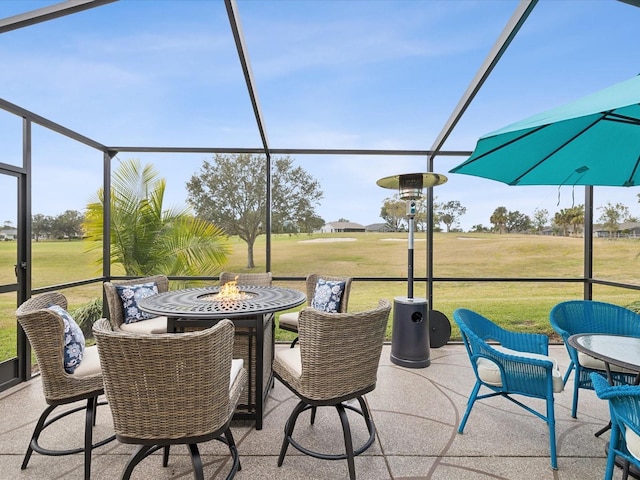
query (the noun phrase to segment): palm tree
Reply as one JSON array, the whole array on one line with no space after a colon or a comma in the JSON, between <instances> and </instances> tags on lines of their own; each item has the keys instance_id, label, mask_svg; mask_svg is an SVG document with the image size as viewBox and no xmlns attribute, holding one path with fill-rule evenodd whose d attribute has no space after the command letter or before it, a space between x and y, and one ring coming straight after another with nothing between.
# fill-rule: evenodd
<instances>
[{"instance_id":1,"label":"palm tree","mask_svg":"<svg viewBox=\"0 0 640 480\"><path fill-rule=\"evenodd\" d=\"M227 235L212 223L195 218L188 209L162 209L166 183L149 163L142 168L139 160L130 160L122 163L113 174L111 194L111 264L118 264L123 267L127 276L145 276L161 273L170 276L211 276L218 272L225 262L230 249ZM84 225L89 239L97 242L90 248L101 248L103 235L104 191L99 189L96 200L88 204Z\"/></svg>"}]
</instances>

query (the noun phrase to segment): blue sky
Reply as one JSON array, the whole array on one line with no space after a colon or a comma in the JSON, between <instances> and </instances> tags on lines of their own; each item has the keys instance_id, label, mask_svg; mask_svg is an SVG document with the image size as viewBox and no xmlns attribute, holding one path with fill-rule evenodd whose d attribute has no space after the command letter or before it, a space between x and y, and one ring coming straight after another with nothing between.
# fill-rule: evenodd
<instances>
[{"instance_id":1,"label":"blue sky","mask_svg":"<svg viewBox=\"0 0 640 480\"><path fill-rule=\"evenodd\" d=\"M429 149L519 3L514 1L358 0L238 0L239 13L271 148L402 149ZM223 1L123 0L102 7L0 35L0 97L109 146L261 147ZM640 9L616 0L541 0L442 149L472 151L478 136L639 74ZM325 195L317 211L327 222L343 217L365 225L378 222L382 201L394 193L376 186L379 177L426 170L425 159L394 157L335 157L295 155L295 161L320 181ZM102 154L34 127L33 213L56 215L67 209L82 209L101 184ZM536 208L553 212L585 201L582 187L509 187L493 181L451 174L448 183L434 190L438 201L458 200L468 209L460 224L465 230L476 224L489 225L489 216L499 205L531 215ZM185 205L185 182L198 171L207 155L141 154L120 153L118 159L136 158L153 164L168 181L167 205ZM21 119L0 110L0 163L20 164ZM595 188L595 207L622 201L635 216L640 216L637 188ZM57 2L2 0L0 14L3 18ZM435 170L443 174L466 158L461 157L437 157ZM0 221L15 219L10 199L0 207ZM0 177L0 191L12 191L13 180Z\"/></svg>"}]
</instances>

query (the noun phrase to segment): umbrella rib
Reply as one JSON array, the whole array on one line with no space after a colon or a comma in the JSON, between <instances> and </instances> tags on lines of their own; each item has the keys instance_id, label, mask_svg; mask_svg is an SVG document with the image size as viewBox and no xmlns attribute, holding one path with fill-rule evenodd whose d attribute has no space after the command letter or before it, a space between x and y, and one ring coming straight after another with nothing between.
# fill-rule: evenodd
<instances>
[{"instance_id":1,"label":"umbrella rib","mask_svg":"<svg viewBox=\"0 0 640 480\"><path fill-rule=\"evenodd\" d=\"M610 121L640 125L640 119L623 115L618 114L611 111L609 111L604 113L604 119Z\"/></svg>"},{"instance_id":2,"label":"umbrella rib","mask_svg":"<svg viewBox=\"0 0 640 480\"><path fill-rule=\"evenodd\" d=\"M542 129L549 126L549 123L538 127L524 134L498 146L484 153L479 155L473 159L469 159L451 170L449 172L454 173L460 169L485 157L503 148L532 134L537 132Z\"/></svg>"},{"instance_id":3,"label":"umbrella rib","mask_svg":"<svg viewBox=\"0 0 640 480\"><path fill-rule=\"evenodd\" d=\"M538 167L546 161L556 153L567 145L590 129L602 120L603 120L605 114L598 117L590 124L586 126L586 127L569 138L555 149L517 177L512 181L507 184L511 185L517 185L523 177L527 175L533 170Z\"/></svg>"},{"instance_id":4,"label":"umbrella rib","mask_svg":"<svg viewBox=\"0 0 640 480\"><path fill-rule=\"evenodd\" d=\"M634 167L628 180L627 179L623 185L624 186L633 186L636 184L633 180L637 170L640 163L640 156L639 156L636 161Z\"/></svg>"}]
</instances>

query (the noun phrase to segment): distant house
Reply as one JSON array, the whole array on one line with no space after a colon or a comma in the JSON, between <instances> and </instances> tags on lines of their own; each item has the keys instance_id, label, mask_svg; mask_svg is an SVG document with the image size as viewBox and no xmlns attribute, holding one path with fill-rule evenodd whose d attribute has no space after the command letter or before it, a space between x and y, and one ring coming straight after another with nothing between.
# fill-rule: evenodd
<instances>
[{"instance_id":1,"label":"distant house","mask_svg":"<svg viewBox=\"0 0 640 480\"><path fill-rule=\"evenodd\" d=\"M0 241L3 241L16 240L17 236L17 229L3 229L5 230L0 230Z\"/></svg>"},{"instance_id":2,"label":"distant house","mask_svg":"<svg viewBox=\"0 0 640 480\"><path fill-rule=\"evenodd\" d=\"M640 237L640 223L636 222L624 222L618 224L616 232L610 232L603 224L593 224L593 233L594 237L602 237L606 238L611 237Z\"/></svg>"},{"instance_id":3,"label":"distant house","mask_svg":"<svg viewBox=\"0 0 640 480\"><path fill-rule=\"evenodd\" d=\"M365 227L359 224L352 222L329 222L324 225L319 231L321 233L337 233L360 232L364 232L366 231Z\"/></svg>"},{"instance_id":4,"label":"distant house","mask_svg":"<svg viewBox=\"0 0 640 480\"><path fill-rule=\"evenodd\" d=\"M365 228L367 232L393 232L394 230L386 223L375 223L373 224L367 225Z\"/></svg>"}]
</instances>

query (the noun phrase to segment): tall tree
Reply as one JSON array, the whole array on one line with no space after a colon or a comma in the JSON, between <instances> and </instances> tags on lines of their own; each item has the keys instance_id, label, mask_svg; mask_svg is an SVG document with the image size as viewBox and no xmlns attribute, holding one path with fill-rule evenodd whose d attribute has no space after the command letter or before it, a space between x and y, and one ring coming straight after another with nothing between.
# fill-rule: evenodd
<instances>
[{"instance_id":1,"label":"tall tree","mask_svg":"<svg viewBox=\"0 0 640 480\"><path fill-rule=\"evenodd\" d=\"M211 161L205 160L201 169L187 182L188 202L192 205L198 216L214 222L230 235L237 235L247 243L247 268L255 268L253 248L258 235L265 234L267 177L265 156L245 154L216 154ZM294 167L292 158L285 156L273 160L272 173L272 195L271 208L272 230L275 233L290 231L292 226L299 232L305 231L318 223L319 218L314 210L323 194L318 182L300 167Z\"/></svg>"},{"instance_id":2,"label":"tall tree","mask_svg":"<svg viewBox=\"0 0 640 480\"><path fill-rule=\"evenodd\" d=\"M401 231L406 223L406 202L399 199L399 195L396 193L393 197L384 199L381 209L380 216L385 222L388 228L392 231Z\"/></svg>"},{"instance_id":3,"label":"tall tree","mask_svg":"<svg viewBox=\"0 0 640 480\"><path fill-rule=\"evenodd\" d=\"M162 273L171 276L206 276L218 273L230 250L228 239L223 231L208 221L194 218L188 209L164 208L163 204L166 182L149 163L143 167L138 160L130 160L122 163L114 173L111 194L111 264L121 264L128 276L145 276ZM103 235L104 191L99 189L96 200L88 205L85 226L89 239L97 241L94 248L101 248Z\"/></svg>"},{"instance_id":4,"label":"tall tree","mask_svg":"<svg viewBox=\"0 0 640 480\"><path fill-rule=\"evenodd\" d=\"M438 211L438 215L439 221L446 225L446 231L449 232L451 231L451 226L458 222L459 218L466 213L466 207L462 206L459 201L449 201L440 205Z\"/></svg>"},{"instance_id":5,"label":"tall tree","mask_svg":"<svg viewBox=\"0 0 640 480\"><path fill-rule=\"evenodd\" d=\"M508 233L517 232L525 232L531 229L531 219L527 215L520 212L516 210L517 211L508 211L507 216L506 228Z\"/></svg>"},{"instance_id":6,"label":"tall tree","mask_svg":"<svg viewBox=\"0 0 640 480\"><path fill-rule=\"evenodd\" d=\"M615 236L619 229L619 223L625 221L629 216L629 209L623 204L619 203L613 204L609 201L606 206L597 208L601 211L601 215L598 221L603 223L604 228L608 230L610 236Z\"/></svg>"},{"instance_id":7,"label":"tall tree","mask_svg":"<svg viewBox=\"0 0 640 480\"><path fill-rule=\"evenodd\" d=\"M549 214L548 210L544 209L540 209L536 208L533 213L533 217L532 221L537 232L542 232L549 219Z\"/></svg>"},{"instance_id":8,"label":"tall tree","mask_svg":"<svg viewBox=\"0 0 640 480\"><path fill-rule=\"evenodd\" d=\"M423 195L415 200L416 204L416 208L415 223L417 231L426 231L428 226L428 219L427 196ZM440 231L439 223L440 223L439 212L441 204L437 202L437 197L434 195L433 204L433 227L434 231Z\"/></svg>"},{"instance_id":9,"label":"tall tree","mask_svg":"<svg viewBox=\"0 0 640 480\"><path fill-rule=\"evenodd\" d=\"M490 221L494 226L494 230L500 233L504 233L506 227L508 211L507 211L506 207L501 206L496 208L490 217Z\"/></svg>"},{"instance_id":10,"label":"tall tree","mask_svg":"<svg viewBox=\"0 0 640 480\"><path fill-rule=\"evenodd\" d=\"M585 214L584 205L579 205L570 208L568 212L569 218L569 223L571 227L573 235L577 235L582 231L585 221Z\"/></svg>"},{"instance_id":11,"label":"tall tree","mask_svg":"<svg viewBox=\"0 0 640 480\"><path fill-rule=\"evenodd\" d=\"M66 210L65 212L53 218L51 223L51 227L53 234L61 238L66 238L70 240L73 238L81 238L83 235L83 226L84 216L79 212L75 210Z\"/></svg>"},{"instance_id":12,"label":"tall tree","mask_svg":"<svg viewBox=\"0 0 640 480\"><path fill-rule=\"evenodd\" d=\"M570 227L572 233L577 233L579 229L580 225L584 225L584 205L580 205L569 208L562 209L554 215L554 224L562 228L563 235L567 237Z\"/></svg>"},{"instance_id":13,"label":"tall tree","mask_svg":"<svg viewBox=\"0 0 640 480\"><path fill-rule=\"evenodd\" d=\"M47 236L51 235L52 231L52 225L53 221L52 217L41 214L36 214L32 216L32 233L37 243L42 236Z\"/></svg>"}]
</instances>

